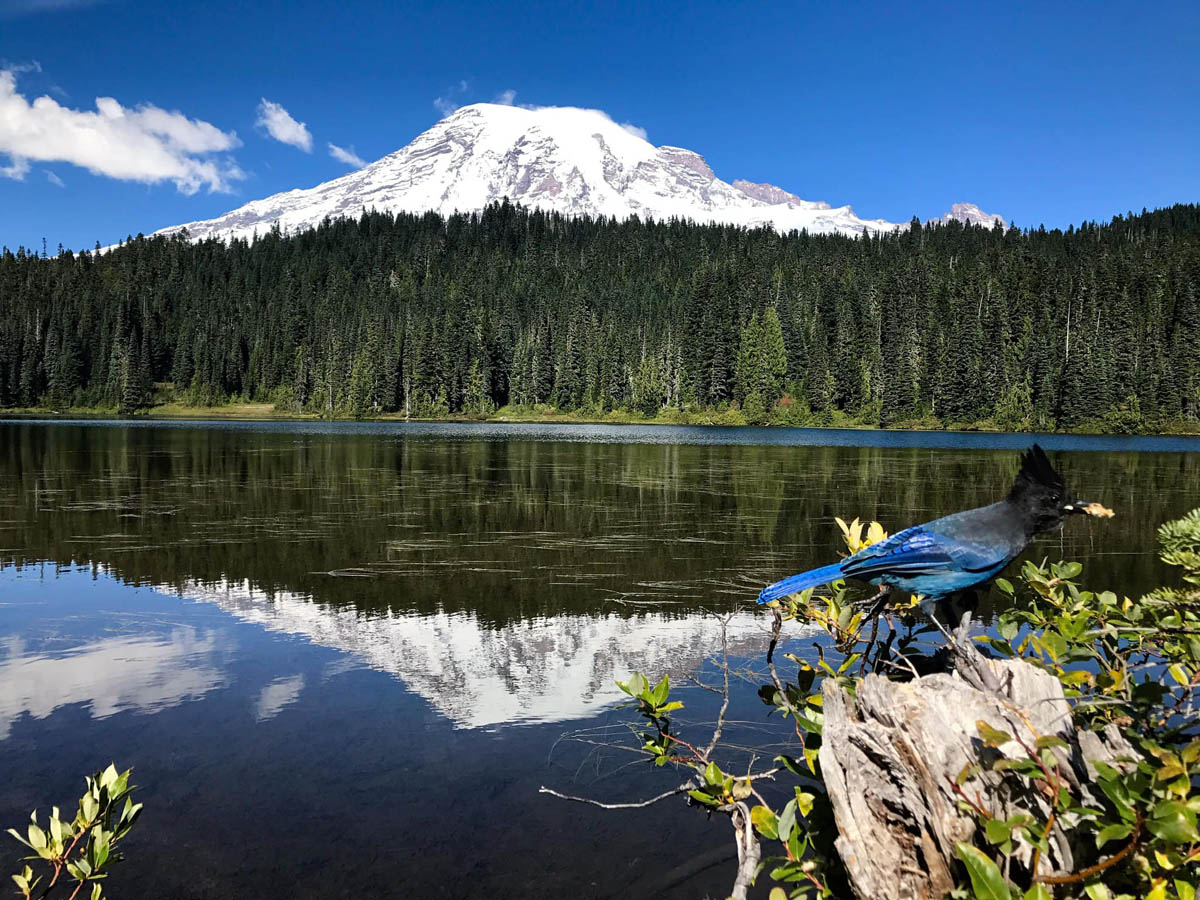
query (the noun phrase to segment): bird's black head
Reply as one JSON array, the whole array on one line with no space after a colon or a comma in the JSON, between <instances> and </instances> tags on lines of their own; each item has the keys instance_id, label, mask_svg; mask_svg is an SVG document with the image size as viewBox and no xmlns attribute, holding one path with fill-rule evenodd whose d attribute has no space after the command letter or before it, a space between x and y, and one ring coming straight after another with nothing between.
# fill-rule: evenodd
<instances>
[{"instance_id":1,"label":"bird's black head","mask_svg":"<svg viewBox=\"0 0 1200 900\"><path fill-rule=\"evenodd\" d=\"M1074 498L1066 489L1063 479L1053 467L1042 448L1036 444L1022 455L1020 470L1006 500L1020 509L1026 531L1030 536L1054 529L1060 526L1068 514L1076 513L1102 517L1111 517L1114 513L1097 503L1091 503Z\"/></svg>"}]
</instances>

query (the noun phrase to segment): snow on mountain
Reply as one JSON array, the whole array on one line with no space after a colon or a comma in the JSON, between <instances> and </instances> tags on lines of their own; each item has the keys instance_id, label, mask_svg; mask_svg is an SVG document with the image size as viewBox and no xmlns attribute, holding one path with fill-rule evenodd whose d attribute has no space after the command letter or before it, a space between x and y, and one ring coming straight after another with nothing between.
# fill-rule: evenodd
<instances>
[{"instance_id":1,"label":"snow on mountain","mask_svg":"<svg viewBox=\"0 0 1200 900\"><path fill-rule=\"evenodd\" d=\"M740 180L730 184L717 178L702 156L683 148L654 145L596 110L565 107L527 108L481 103L460 108L399 150L359 170L309 189L289 191L247 204L215 219L166 228L157 233L170 235L186 228L191 238L248 238L268 232L276 223L287 234L317 226L326 217L358 216L363 210L453 213L475 211L506 197L513 202L570 215L671 218L824 233L860 234L890 232L900 226L880 219L860 219L850 207L804 200L775 186Z\"/></svg>"},{"instance_id":2,"label":"snow on mountain","mask_svg":"<svg viewBox=\"0 0 1200 900\"><path fill-rule=\"evenodd\" d=\"M997 224L1005 228L1007 224L1003 217L997 214L990 214L983 211L973 203L960 202L952 204L951 210L938 219L931 220L931 223L947 224L952 221L956 221L970 225L980 225L990 228Z\"/></svg>"}]
</instances>

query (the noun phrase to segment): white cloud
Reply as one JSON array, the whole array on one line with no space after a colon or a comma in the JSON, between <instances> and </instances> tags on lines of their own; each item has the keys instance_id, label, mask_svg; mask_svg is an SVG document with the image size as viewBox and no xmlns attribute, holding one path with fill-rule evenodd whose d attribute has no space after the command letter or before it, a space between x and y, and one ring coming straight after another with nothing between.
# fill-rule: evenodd
<instances>
[{"instance_id":1,"label":"white cloud","mask_svg":"<svg viewBox=\"0 0 1200 900\"><path fill-rule=\"evenodd\" d=\"M184 194L192 194L205 186L211 191L229 191L232 182L246 177L231 158L215 159L211 156L241 146L235 133L222 131L212 124L148 104L128 109L111 97L97 97L96 112L66 108L47 95L30 101L16 90L16 73L12 68L0 71L0 154L8 154L11 164L0 167L0 177L21 178L30 171L30 161L67 162L103 176L146 183L172 182Z\"/></svg>"},{"instance_id":2,"label":"white cloud","mask_svg":"<svg viewBox=\"0 0 1200 900\"><path fill-rule=\"evenodd\" d=\"M447 89L444 95L437 97L433 102L433 106L443 117L451 114L463 105L457 100L469 90L469 83L465 80L461 80L458 84Z\"/></svg>"},{"instance_id":3,"label":"white cloud","mask_svg":"<svg viewBox=\"0 0 1200 900\"><path fill-rule=\"evenodd\" d=\"M43 171L48 181L54 185L61 188L65 188L65 184L59 176L53 171L45 168Z\"/></svg>"},{"instance_id":4,"label":"white cloud","mask_svg":"<svg viewBox=\"0 0 1200 900\"><path fill-rule=\"evenodd\" d=\"M648 140L648 133L645 129L628 122L620 123L620 127L627 132L644 140Z\"/></svg>"},{"instance_id":5,"label":"white cloud","mask_svg":"<svg viewBox=\"0 0 1200 900\"><path fill-rule=\"evenodd\" d=\"M32 60L20 63L12 63L5 60L0 60L0 69L12 72L16 74L35 73L42 73L42 68L40 62L36 60Z\"/></svg>"},{"instance_id":6,"label":"white cloud","mask_svg":"<svg viewBox=\"0 0 1200 900\"><path fill-rule=\"evenodd\" d=\"M46 12L54 12L63 10L95 5L104 0L0 0L0 18L12 18L24 15Z\"/></svg>"},{"instance_id":7,"label":"white cloud","mask_svg":"<svg viewBox=\"0 0 1200 900\"><path fill-rule=\"evenodd\" d=\"M298 148L306 152L312 153L313 139L305 123L296 121L283 106L262 98L258 108L257 125L265 128L269 135L276 140Z\"/></svg>"},{"instance_id":8,"label":"white cloud","mask_svg":"<svg viewBox=\"0 0 1200 900\"><path fill-rule=\"evenodd\" d=\"M494 103L506 106L513 106L517 92L512 89L508 89L495 96Z\"/></svg>"},{"instance_id":9,"label":"white cloud","mask_svg":"<svg viewBox=\"0 0 1200 900\"><path fill-rule=\"evenodd\" d=\"M25 176L30 170L30 164L27 158L12 153L10 164L6 166L0 165L0 177L10 178L18 181L23 180Z\"/></svg>"},{"instance_id":10,"label":"white cloud","mask_svg":"<svg viewBox=\"0 0 1200 900\"><path fill-rule=\"evenodd\" d=\"M367 165L367 161L358 156L354 150L353 146L346 148L341 147L330 142L328 145L330 156L339 161L356 169L362 168Z\"/></svg>"}]
</instances>

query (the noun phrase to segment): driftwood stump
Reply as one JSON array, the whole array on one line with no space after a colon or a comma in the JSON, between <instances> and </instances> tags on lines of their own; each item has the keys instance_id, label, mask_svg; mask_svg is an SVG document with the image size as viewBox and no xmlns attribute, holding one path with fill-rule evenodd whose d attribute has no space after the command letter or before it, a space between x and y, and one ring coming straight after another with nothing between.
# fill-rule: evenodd
<instances>
[{"instance_id":1,"label":"driftwood stump","mask_svg":"<svg viewBox=\"0 0 1200 900\"><path fill-rule=\"evenodd\" d=\"M1101 736L1076 731L1060 682L1050 674L1019 660L987 661L972 649L958 663L960 673L928 675L905 684L869 674L860 684L854 700L830 679L824 686L825 727L819 760L839 831L837 846L857 897L902 900L939 900L955 886L956 842L972 840L976 826L974 819L960 812L952 784L961 771L990 753L1021 759L1027 753L1013 740L997 749L984 747L975 724L979 719L1009 734L1021 736L1031 747L1038 736L1057 735L1066 741L1070 750L1057 750L1064 773L1088 796L1092 760L1114 761L1134 754L1115 728ZM1048 809L1039 794L1014 794L1015 780L985 771L967 784L973 798L978 790L983 807L1004 816L1015 812L1017 807ZM1069 821L1053 833L1050 852L1037 863L1040 874L1072 872L1082 847L1071 846ZM1017 864L1033 865L1029 854ZM979 689L981 680L997 687Z\"/></svg>"}]
</instances>

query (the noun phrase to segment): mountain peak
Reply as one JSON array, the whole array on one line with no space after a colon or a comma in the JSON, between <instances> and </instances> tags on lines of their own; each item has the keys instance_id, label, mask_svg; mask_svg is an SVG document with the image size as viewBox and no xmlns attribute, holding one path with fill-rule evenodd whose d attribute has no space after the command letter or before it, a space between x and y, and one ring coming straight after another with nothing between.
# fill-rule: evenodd
<instances>
[{"instance_id":1,"label":"mountain peak","mask_svg":"<svg viewBox=\"0 0 1200 900\"><path fill-rule=\"evenodd\" d=\"M950 211L939 218L930 221L945 224L954 221L970 225L979 225L990 228L998 224L1002 227L1006 227L1007 223L1003 217L997 214L990 214L983 211L975 204L966 202L957 202L952 204Z\"/></svg>"},{"instance_id":2,"label":"mountain peak","mask_svg":"<svg viewBox=\"0 0 1200 900\"><path fill-rule=\"evenodd\" d=\"M889 232L900 226L887 221L860 219L848 205L835 208L824 202L806 201L776 186L740 180L730 184L719 179L702 155L686 148L653 145L636 126L618 123L602 111L575 107L523 107L478 102L456 110L397 151L357 171L309 189L289 191L251 202L219 218L163 229L160 234L174 234L186 227L191 238L249 239L278 225L286 234L313 228L327 217L357 216L363 208L393 213L434 211L443 214L477 211L501 199L562 214L627 218L682 219L744 226L854 235Z\"/></svg>"}]
</instances>

